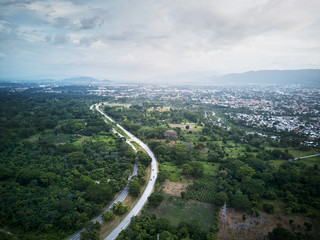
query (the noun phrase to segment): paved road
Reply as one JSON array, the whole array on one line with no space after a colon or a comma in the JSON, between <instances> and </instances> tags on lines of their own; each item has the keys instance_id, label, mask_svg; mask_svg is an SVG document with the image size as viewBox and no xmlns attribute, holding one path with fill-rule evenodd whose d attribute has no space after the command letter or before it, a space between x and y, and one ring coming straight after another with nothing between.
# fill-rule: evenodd
<instances>
[{"instance_id":1,"label":"paved road","mask_svg":"<svg viewBox=\"0 0 320 240\"><path fill-rule=\"evenodd\" d=\"M127 185L125 187L112 203L98 216L91 221L94 222L102 222L102 214L107 211L111 209L114 203L116 203L119 201L123 202L129 193L129 191L128 182ZM81 232L85 230L85 228L82 229L73 235L68 239L72 240L80 240ZM131 175L130 175L128 179L130 181L134 175L135 176L136 176L138 172L138 167L136 162L134 165L134 168ZM115 122L113 120L100 111L99 106L102 104L97 104L99 105L93 105L90 107L90 111L91 110L96 106L96 109L107 118L113 122ZM136 151L136 150L132 143L130 141L133 139L129 139L125 141L134 149L135 153ZM119 134L120 137L124 137L114 129L113 128L113 132Z\"/></svg>"},{"instance_id":2,"label":"paved road","mask_svg":"<svg viewBox=\"0 0 320 240\"><path fill-rule=\"evenodd\" d=\"M293 159L296 160L308 158L319 156L320 156L320 154L316 154L312 155L305 156L301 157L295 158Z\"/></svg>"},{"instance_id":3,"label":"paved road","mask_svg":"<svg viewBox=\"0 0 320 240\"><path fill-rule=\"evenodd\" d=\"M137 215L142 209L145 204L146 204L148 197L152 194L157 176L158 168L156 159L153 153L149 148L148 146L125 129L121 126L122 125L117 124L115 125L120 128L123 132L131 138L131 141L134 141L138 143L148 154L151 158L152 159L151 166L151 173L146 187L145 190L136 204L133 208L125 217L120 224L103 240L112 240L116 239L120 232L127 227L130 223L132 217ZM96 105L96 109L111 122L114 122L114 120L101 111L99 108L101 105L101 103Z\"/></svg>"}]
</instances>

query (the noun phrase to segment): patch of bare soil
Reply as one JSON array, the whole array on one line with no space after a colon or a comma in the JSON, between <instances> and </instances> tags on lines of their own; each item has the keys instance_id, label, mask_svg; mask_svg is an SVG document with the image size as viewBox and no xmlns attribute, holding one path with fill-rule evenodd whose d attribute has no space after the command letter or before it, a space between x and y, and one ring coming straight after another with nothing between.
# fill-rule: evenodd
<instances>
[{"instance_id":1,"label":"patch of bare soil","mask_svg":"<svg viewBox=\"0 0 320 240\"><path fill-rule=\"evenodd\" d=\"M173 182L167 179L166 180L162 186L162 191L166 194L177 196L181 196L181 192L185 192L188 185L188 184L176 182Z\"/></svg>"},{"instance_id":2,"label":"patch of bare soil","mask_svg":"<svg viewBox=\"0 0 320 240\"><path fill-rule=\"evenodd\" d=\"M226 218L223 218L221 210L219 216L219 225L218 240L230 240L235 239L239 240L246 239L250 239L263 240L268 239L267 234L277 227L280 227L288 229L292 231L306 233L305 230L304 222L311 222L310 218L299 216L292 216L284 215L278 216L261 212L261 216L257 217L253 215L249 215L244 212L240 212L229 208L226 212ZM244 222L242 218L243 214L247 214L247 218ZM292 219L293 223L290 227L289 220ZM311 234L315 235L316 233L314 228Z\"/></svg>"},{"instance_id":3,"label":"patch of bare soil","mask_svg":"<svg viewBox=\"0 0 320 240\"><path fill-rule=\"evenodd\" d=\"M35 138L29 138L28 140L31 142L35 142L39 140L39 138L37 137L33 137Z\"/></svg>"}]
</instances>

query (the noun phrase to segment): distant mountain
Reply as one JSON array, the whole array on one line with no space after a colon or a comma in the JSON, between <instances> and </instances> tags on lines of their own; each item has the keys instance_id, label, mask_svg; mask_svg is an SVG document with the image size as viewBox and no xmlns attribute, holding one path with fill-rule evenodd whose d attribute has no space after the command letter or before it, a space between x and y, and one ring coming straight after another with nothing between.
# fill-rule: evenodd
<instances>
[{"instance_id":1,"label":"distant mountain","mask_svg":"<svg viewBox=\"0 0 320 240\"><path fill-rule=\"evenodd\" d=\"M0 80L0 82L4 82L15 83L23 84L30 83L28 84L48 85L58 85L62 86L62 85L66 86L77 85L102 85L109 84L112 82L109 80L99 80L94 78L82 76L83 77L77 77L62 79L59 80L47 78L45 79L32 79L28 78L10 79L6 79Z\"/></svg>"},{"instance_id":2,"label":"distant mountain","mask_svg":"<svg viewBox=\"0 0 320 240\"><path fill-rule=\"evenodd\" d=\"M155 78L141 80L135 82L147 84L164 85L175 85L179 86L186 85L200 85L207 86L205 85L226 86L236 86L261 85L265 86L270 85L296 85L311 86L320 87L320 69L308 69L304 70L269 70L253 71L241 73L235 73L223 75L219 75L214 72L186 72L169 75L165 75L154 77Z\"/></svg>"},{"instance_id":3,"label":"distant mountain","mask_svg":"<svg viewBox=\"0 0 320 240\"><path fill-rule=\"evenodd\" d=\"M214 85L292 85L315 86L320 87L320 69L308 69L304 70L269 70L253 71L241 73L234 73L225 75L218 78L213 77L211 83Z\"/></svg>"}]
</instances>

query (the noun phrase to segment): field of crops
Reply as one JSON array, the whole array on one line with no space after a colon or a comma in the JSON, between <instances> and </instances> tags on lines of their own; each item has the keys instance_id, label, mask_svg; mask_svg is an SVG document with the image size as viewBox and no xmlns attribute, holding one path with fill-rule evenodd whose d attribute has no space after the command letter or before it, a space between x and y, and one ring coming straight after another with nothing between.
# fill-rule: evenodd
<instances>
[{"instance_id":1,"label":"field of crops","mask_svg":"<svg viewBox=\"0 0 320 240\"><path fill-rule=\"evenodd\" d=\"M215 187L215 178L212 176L206 175L206 176L200 179L195 181L193 185L189 185L186 192L186 196L187 198L201 201L206 202L213 203L214 201L214 191L213 191Z\"/></svg>"}]
</instances>

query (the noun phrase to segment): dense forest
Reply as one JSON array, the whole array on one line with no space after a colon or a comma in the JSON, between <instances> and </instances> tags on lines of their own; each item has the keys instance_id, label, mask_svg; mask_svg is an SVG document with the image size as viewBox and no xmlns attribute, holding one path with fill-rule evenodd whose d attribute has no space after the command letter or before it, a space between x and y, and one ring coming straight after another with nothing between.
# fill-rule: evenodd
<instances>
[{"instance_id":1,"label":"dense forest","mask_svg":"<svg viewBox=\"0 0 320 240\"><path fill-rule=\"evenodd\" d=\"M112 134L110 125L106 124L99 115L89 110L90 104L97 102L102 98L77 93L55 94L40 93L31 90L20 93L13 93L4 91L0 92L0 160L1 209L0 220L1 227L12 231L23 239L60 239L83 227L92 217L98 214L101 210L126 183L128 177L132 170L135 159L135 155L131 147L120 139Z\"/></svg>"}]
</instances>

